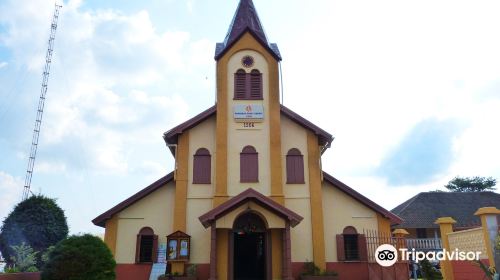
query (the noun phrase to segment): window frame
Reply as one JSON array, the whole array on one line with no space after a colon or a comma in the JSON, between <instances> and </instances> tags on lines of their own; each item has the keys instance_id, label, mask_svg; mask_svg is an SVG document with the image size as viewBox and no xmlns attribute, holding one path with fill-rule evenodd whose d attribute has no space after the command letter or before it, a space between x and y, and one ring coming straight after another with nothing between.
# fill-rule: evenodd
<instances>
[{"instance_id":1,"label":"window frame","mask_svg":"<svg viewBox=\"0 0 500 280\"><path fill-rule=\"evenodd\" d=\"M258 157L258 153L254 147L250 145L246 145L242 150L240 154L240 183L259 183L259 170Z\"/></svg>"},{"instance_id":2,"label":"window frame","mask_svg":"<svg viewBox=\"0 0 500 280\"><path fill-rule=\"evenodd\" d=\"M154 234L153 228L149 227L143 227L139 232L137 235L136 242L136 249L135 262L139 264L145 264L156 263L157 261L158 236ZM151 257L150 260L152 261L144 260L142 258L142 241L143 237L147 237L145 236L153 238L152 239Z\"/></svg>"},{"instance_id":3,"label":"window frame","mask_svg":"<svg viewBox=\"0 0 500 280\"><path fill-rule=\"evenodd\" d=\"M211 155L208 149L204 148L199 148L193 156L193 173L192 184L211 184Z\"/></svg>"},{"instance_id":4,"label":"window frame","mask_svg":"<svg viewBox=\"0 0 500 280\"><path fill-rule=\"evenodd\" d=\"M295 148L291 148L287 153L286 158L286 184L305 184L304 158L299 149Z\"/></svg>"},{"instance_id":5,"label":"window frame","mask_svg":"<svg viewBox=\"0 0 500 280\"><path fill-rule=\"evenodd\" d=\"M249 74L243 69L239 68L234 74L234 85L233 100L263 100L263 76L261 72L257 69L252 69ZM256 88L253 86L258 85Z\"/></svg>"},{"instance_id":6,"label":"window frame","mask_svg":"<svg viewBox=\"0 0 500 280\"><path fill-rule=\"evenodd\" d=\"M366 236L363 234L359 234L353 226L346 226L341 234L336 234L337 254L337 260L340 262L366 262L368 259L367 247L366 240ZM355 237L356 245L355 245L357 252L357 258L347 257L347 248L346 237L352 238Z\"/></svg>"}]
</instances>

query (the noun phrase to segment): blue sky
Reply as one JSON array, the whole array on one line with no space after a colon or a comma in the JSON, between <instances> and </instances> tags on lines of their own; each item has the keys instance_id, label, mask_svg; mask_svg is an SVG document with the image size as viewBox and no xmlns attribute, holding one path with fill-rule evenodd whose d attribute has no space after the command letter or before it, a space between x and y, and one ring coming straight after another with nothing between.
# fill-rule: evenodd
<instances>
[{"instance_id":1,"label":"blue sky","mask_svg":"<svg viewBox=\"0 0 500 280\"><path fill-rule=\"evenodd\" d=\"M328 172L383 206L390 209L421 191L438 189L455 176L492 176L500 179L500 133L498 129L500 110L500 26L499 1L344 1L320 0L314 1L254 0L269 40L278 43L283 57L284 104L334 135L336 139L323 158L323 167ZM39 148L32 185L33 192L56 198L68 216L71 232L103 232L89 221L173 169L173 160L161 137L163 132L214 104L215 86L215 64L213 58L215 43L223 40L238 1L209 0L93 1L64 1L59 23ZM4 217L21 197L54 2L41 0L12 1L0 0L0 187L0 218Z\"/></svg>"}]
</instances>

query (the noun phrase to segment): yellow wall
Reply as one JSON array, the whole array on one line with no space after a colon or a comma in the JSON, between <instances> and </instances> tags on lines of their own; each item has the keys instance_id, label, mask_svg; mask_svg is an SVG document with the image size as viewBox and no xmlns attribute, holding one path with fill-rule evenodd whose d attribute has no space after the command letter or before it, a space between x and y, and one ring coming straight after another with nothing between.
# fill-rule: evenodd
<instances>
[{"instance_id":1,"label":"yellow wall","mask_svg":"<svg viewBox=\"0 0 500 280\"><path fill-rule=\"evenodd\" d=\"M232 229L235 221L240 214L248 210L253 210L265 221L267 228L285 228L285 221L280 217L270 211L255 203L250 201L236 208L225 215L217 219L216 224L216 228L223 228Z\"/></svg>"},{"instance_id":2,"label":"yellow wall","mask_svg":"<svg viewBox=\"0 0 500 280\"><path fill-rule=\"evenodd\" d=\"M337 262L336 235L341 233L346 226L354 226L359 233L363 233L363 229L377 230L378 228L377 213L357 201L328 183L324 181L323 183L322 190L324 214L324 232L326 259L327 262Z\"/></svg>"},{"instance_id":3,"label":"yellow wall","mask_svg":"<svg viewBox=\"0 0 500 280\"><path fill-rule=\"evenodd\" d=\"M205 229L197 218L212 209L212 198L214 193L215 163L215 126L216 124L215 117L212 117L190 129L189 132L188 173L188 179L186 225L187 223L186 233L191 235L191 251L192 251L190 263L208 263L210 258L210 228ZM212 161L211 166L211 184L193 184L193 156L199 148L205 148L210 151Z\"/></svg>"},{"instance_id":4,"label":"yellow wall","mask_svg":"<svg viewBox=\"0 0 500 280\"><path fill-rule=\"evenodd\" d=\"M236 53L229 59L227 76L228 92L227 98L228 106L227 116L228 120L228 143L227 147L228 151L228 195L233 196L237 195L245 189L249 187L253 188L266 196L270 196L270 180L269 117L269 106L267 106L267 101L269 97L268 84L268 66L264 57L256 51L245 50ZM262 73L263 87L263 96L264 100L233 100L234 84L234 73L239 69L243 69L249 73L252 69L257 69ZM259 163L259 183L240 183L240 154L243 148L248 145L252 145L256 150L258 154ZM264 109L264 121L255 123L255 129L247 129L243 128L243 124L234 120L233 115L233 105L240 104L254 104L263 105ZM245 55L249 55L253 56L255 62L252 68L244 68L241 64L241 60Z\"/></svg>"},{"instance_id":5,"label":"yellow wall","mask_svg":"<svg viewBox=\"0 0 500 280\"><path fill-rule=\"evenodd\" d=\"M135 263L136 241L136 237L142 227L151 227L158 236L158 243L166 243L166 235L172 233L173 210L173 206L175 191L174 183L170 182L165 186L161 187L155 191L117 214L118 220L118 226L115 258L117 263Z\"/></svg>"},{"instance_id":6,"label":"yellow wall","mask_svg":"<svg viewBox=\"0 0 500 280\"><path fill-rule=\"evenodd\" d=\"M117 230L118 232L118 217L115 215L105 223L105 230L104 241L107 245L108 247L111 251L113 255L114 256L116 252Z\"/></svg>"}]
</instances>

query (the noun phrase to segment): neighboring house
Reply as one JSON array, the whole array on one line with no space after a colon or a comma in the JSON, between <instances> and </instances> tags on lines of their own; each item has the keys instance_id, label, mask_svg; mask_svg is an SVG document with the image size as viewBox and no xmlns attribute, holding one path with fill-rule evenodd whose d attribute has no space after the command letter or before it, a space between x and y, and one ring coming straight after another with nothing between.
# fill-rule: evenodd
<instances>
[{"instance_id":1,"label":"neighboring house","mask_svg":"<svg viewBox=\"0 0 500 280\"><path fill-rule=\"evenodd\" d=\"M480 208L485 207L492 206L500 208L500 194L493 192L422 192L396 207L391 211L403 219L403 222L397 225L393 225L393 229L402 228L409 232L408 239L417 239L426 240L437 239L440 247L440 237L439 226L433 222L440 217L451 217L458 222L454 225L454 229L466 229L479 226L480 222L479 218L473 214Z\"/></svg>"},{"instance_id":2,"label":"neighboring house","mask_svg":"<svg viewBox=\"0 0 500 280\"><path fill-rule=\"evenodd\" d=\"M189 264L197 264L197 279L290 279L298 276L305 262L312 261L322 269L333 269L338 271L343 279L355 280L368 279L368 264L367 240L363 231L390 233L390 225L400 223L401 219L321 170L321 155L331 146L333 136L280 103L279 63L281 58L277 45L268 42L251 0L241 0L224 42L217 44L215 56L217 71L217 104L165 133L164 138L176 161L175 170L94 219L94 224L105 228L105 240L117 262L117 279L149 279L151 271L167 256L171 261L168 269L173 273L183 274Z\"/></svg>"}]
</instances>

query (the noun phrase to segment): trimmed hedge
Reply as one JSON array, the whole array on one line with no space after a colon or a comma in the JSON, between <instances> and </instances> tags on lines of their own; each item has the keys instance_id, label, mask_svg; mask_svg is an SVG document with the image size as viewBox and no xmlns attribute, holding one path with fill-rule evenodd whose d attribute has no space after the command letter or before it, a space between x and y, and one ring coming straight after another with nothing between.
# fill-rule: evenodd
<instances>
[{"instance_id":1,"label":"trimmed hedge","mask_svg":"<svg viewBox=\"0 0 500 280\"><path fill-rule=\"evenodd\" d=\"M72 236L58 243L54 249L49 253L49 259L42 272L42 280L115 280L115 269L116 263L111 252L104 242L99 238L90 234L86 234L81 236Z\"/></svg>"}]
</instances>

